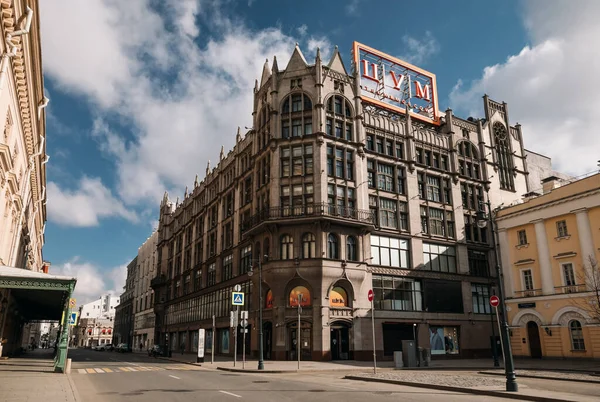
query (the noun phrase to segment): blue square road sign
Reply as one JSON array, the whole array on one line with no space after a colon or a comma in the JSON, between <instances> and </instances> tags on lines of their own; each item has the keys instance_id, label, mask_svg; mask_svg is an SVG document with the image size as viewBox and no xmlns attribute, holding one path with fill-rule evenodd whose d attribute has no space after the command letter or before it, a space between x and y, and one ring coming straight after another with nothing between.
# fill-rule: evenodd
<instances>
[{"instance_id":1,"label":"blue square road sign","mask_svg":"<svg viewBox=\"0 0 600 402\"><path fill-rule=\"evenodd\" d=\"M232 305L237 306L243 306L244 304L244 293L242 292L232 292Z\"/></svg>"}]
</instances>

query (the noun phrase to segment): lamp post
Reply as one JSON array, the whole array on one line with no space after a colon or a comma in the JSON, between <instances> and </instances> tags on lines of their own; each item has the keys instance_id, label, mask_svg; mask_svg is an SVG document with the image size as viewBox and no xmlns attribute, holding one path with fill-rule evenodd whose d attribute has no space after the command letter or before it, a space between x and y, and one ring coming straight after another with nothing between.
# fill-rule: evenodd
<instances>
[{"instance_id":1,"label":"lamp post","mask_svg":"<svg viewBox=\"0 0 600 402\"><path fill-rule=\"evenodd\" d=\"M259 351L258 370L264 370L263 347L263 318L262 313L263 305L262 282L262 269L261 258L256 259L258 263L259 279ZM247 274L251 277L253 273L252 266L250 266L250 270Z\"/></svg>"},{"instance_id":2,"label":"lamp post","mask_svg":"<svg viewBox=\"0 0 600 402\"><path fill-rule=\"evenodd\" d=\"M498 274L498 290L500 302L498 311L502 318L500 333L503 344L502 353L503 351L506 380L506 391L511 392L518 392L518 387L514 370L514 364L509 335L509 330L506 315L506 308L504 294L504 290L503 275L496 240L495 226L488 194L488 201L484 203L487 207L488 217L485 216L485 211L481 207L477 215L477 226L484 229L489 221L495 258L495 267Z\"/></svg>"}]
</instances>

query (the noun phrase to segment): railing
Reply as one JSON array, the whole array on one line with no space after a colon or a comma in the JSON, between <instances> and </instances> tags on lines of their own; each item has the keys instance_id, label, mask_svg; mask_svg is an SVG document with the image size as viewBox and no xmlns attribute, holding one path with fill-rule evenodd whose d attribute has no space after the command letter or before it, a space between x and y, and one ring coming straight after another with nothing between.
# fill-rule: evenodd
<instances>
[{"instance_id":1,"label":"railing","mask_svg":"<svg viewBox=\"0 0 600 402\"><path fill-rule=\"evenodd\" d=\"M288 206L267 208L242 222L242 232L246 231L259 224L267 220L276 219L297 218L321 216L325 216L344 219L353 220L370 224L374 224L374 217L372 211L345 207L323 203L317 203L298 206Z\"/></svg>"},{"instance_id":2,"label":"railing","mask_svg":"<svg viewBox=\"0 0 600 402\"><path fill-rule=\"evenodd\" d=\"M555 287L555 293L561 293L565 294L576 293L585 292L586 290L586 285L582 284L578 285L572 285Z\"/></svg>"},{"instance_id":3,"label":"railing","mask_svg":"<svg viewBox=\"0 0 600 402\"><path fill-rule=\"evenodd\" d=\"M516 297L529 297L540 296L544 293L542 293L542 289L534 289L530 290L526 290L516 291L514 292Z\"/></svg>"},{"instance_id":4,"label":"railing","mask_svg":"<svg viewBox=\"0 0 600 402\"><path fill-rule=\"evenodd\" d=\"M153 288L159 286L160 286L166 283L166 276L162 274L158 276L157 276L151 280L150 286Z\"/></svg>"}]
</instances>

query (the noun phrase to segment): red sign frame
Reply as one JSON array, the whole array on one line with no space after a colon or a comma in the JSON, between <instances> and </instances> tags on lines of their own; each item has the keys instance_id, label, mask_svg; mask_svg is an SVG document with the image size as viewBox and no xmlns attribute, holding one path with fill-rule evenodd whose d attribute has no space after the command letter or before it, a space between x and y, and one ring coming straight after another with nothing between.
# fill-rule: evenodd
<instances>
[{"instance_id":1,"label":"red sign frame","mask_svg":"<svg viewBox=\"0 0 600 402\"><path fill-rule=\"evenodd\" d=\"M493 307L498 307L500 303L500 299L498 298L499 297L494 295L490 297L490 305Z\"/></svg>"}]
</instances>

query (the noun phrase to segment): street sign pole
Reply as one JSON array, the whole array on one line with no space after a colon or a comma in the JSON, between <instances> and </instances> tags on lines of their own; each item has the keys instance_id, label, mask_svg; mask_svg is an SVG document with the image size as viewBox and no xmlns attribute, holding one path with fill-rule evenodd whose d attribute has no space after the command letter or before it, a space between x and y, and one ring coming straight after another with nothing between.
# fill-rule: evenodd
<instances>
[{"instance_id":1,"label":"street sign pole","mask_svg":"<svg viewBox=\"0 0 600 402\"><path fill-rule=\"evenodd\" d=\"M238 329L239 308L239 306L236 306L234 321L233 326L234 324L234 367L236 366L237 356L237 349Z\"/></svg>"},{"instance_id":2,"label":"street sign pole","mask_svg":"<svg viewBox=\"0 0 600 402\"><path fill-rule=\"evenodd\" d=\"M246 354L245 356L246 350L245 346L246 340L246 328L247 324L248 312L246 311L242 311L242 321L243 341L243 369L245 369L245 365L246 359L245 360Z\"/></svg>"},{"instance_id":3,"label":"street sign pole","mask_svg":"<svg viewBox=\"0 0 600 402\"><path fill-rule=\"evenodd\" d=\"M302 307L301 309L302 293L298 294L298 318L297 337L296 335L297 341L297 351L298 371L300 368L300 364L301 336L301 328L300 330L301 324L301 317Z\"/></svg>"},{"instance_id":4,"label":"street sign pole","mask_svg":"<svg viewBox=\"0 0 600 402\"><path fill-rule=\"evenodd\" d=\"M211 364L214 364L214 357L215 344L215 340L216 334L215 333L216 319L214 314L212 317L212 328L211 347Z\"/></svg>"},{"instance_id":5,"label":"street sign pole","mask_svg":"<svg viewBox=\"0 0 600 402\"><path fill-rule=\"evenodd\" d=\"M374 374L378 373L377 372L376 353L375 328L374 311L373 292L373 291L369 289L368 298L371 304L372 337L373 351L373 364Z\"/></svg>"},{"instance_id":6,"label":"street sign pole","mask_svg":"<svg viewBox=\"0 0 600 402\"><path fill-rule=\"evenodd\" d=\"M498 311L498 307L497 305L494 307L498 326L500 334L502 329L501 326ZM502 335L500 338L502 351L504 352L504 343L502 337ZM505 363L506 365L506 362Z\"/></svg>"}]
</instances>

